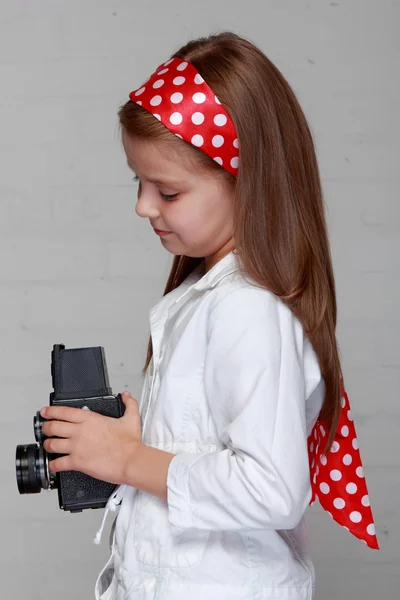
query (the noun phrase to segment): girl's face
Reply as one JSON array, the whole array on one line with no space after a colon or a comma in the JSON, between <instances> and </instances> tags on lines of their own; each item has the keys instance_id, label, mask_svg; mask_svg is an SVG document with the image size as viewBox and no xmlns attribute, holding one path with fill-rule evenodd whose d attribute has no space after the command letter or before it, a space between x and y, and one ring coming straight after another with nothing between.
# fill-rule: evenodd
<instances>
[{"instance_id":1,"label":"girl's face","mask_svg":"<svg viewBox=\"0 0 400 600\"><path fill-rule=\"evenodd\" d=\"M233 237L234 191L231 185L215 172L200 170L196 171L194 166L190 168L174 154L173 156L165 143L140 139L123 133L122 138L128 164L135 174L139 183L136 211L140 217L147 218L166 249L173 254L205 258L206 270L208 270L235 247Z\"/></svg>"}]
</instances>

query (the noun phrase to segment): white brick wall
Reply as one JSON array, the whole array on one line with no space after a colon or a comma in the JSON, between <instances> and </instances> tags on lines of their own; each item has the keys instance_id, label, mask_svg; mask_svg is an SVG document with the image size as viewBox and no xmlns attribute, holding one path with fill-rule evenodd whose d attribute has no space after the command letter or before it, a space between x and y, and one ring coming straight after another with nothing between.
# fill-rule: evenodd
<instances>
[{"instance_id":1,"label":"white brick wall","mask_svg":"<svg viewBox=\"0 0 400 600\"><path fill-rule=\"evenodd\" d=\"M399 522L400 464L397 443L400 414L398 399L400 356L399 288L400 214L398 199L399 120L398 37L400 2L393 0L268 0L187 2L182 0L136 2L132 0L0 0L0 377L2 391L0 472L2 485L1 598L44 600L52 598L84 600L93 597L93 582L107 554L106 544L100 549L90 543L103 515L95 511L72 516L59 510L55 493L19 497L15 483L14 456L16 444L33 442L32 416L47 401L51 388L49 356L53 344L105 346L113 391L129 389L138 396L148 331L147 312L162 292L170 260L148 226L134 215L134 188L119 144L116 109L155 66L189 38L228 28L251 38L270 56L294 87L310 121L316 139L327 205L339 301L338 335L348 390L352 400L382 550L374 553L337 526L317 506L308 513L318 579L318 600L395 600L400 582Z\"/></svg>"}]
</instances>

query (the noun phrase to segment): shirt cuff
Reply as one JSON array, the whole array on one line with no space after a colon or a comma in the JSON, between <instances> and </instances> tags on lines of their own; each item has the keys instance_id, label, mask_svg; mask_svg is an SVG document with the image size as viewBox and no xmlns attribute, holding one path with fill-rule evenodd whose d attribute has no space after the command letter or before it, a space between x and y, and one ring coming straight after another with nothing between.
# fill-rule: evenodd
<instances>
[{"instance_id":1,"label":"shirt cuff","mask_svg":"<svg viewBox=\"0 0 400 600\"><path fill-rule=\"evenodd\" d=\"M193 523L194 518L193 511L190 501L188 482L190 467L201 458L201 454L194 454L178 453L170 462L167 474L167 492L168 514L168 519L171 526L171 532L177 536L187 529L194 526Z\"/></svg>"}]
</instances>

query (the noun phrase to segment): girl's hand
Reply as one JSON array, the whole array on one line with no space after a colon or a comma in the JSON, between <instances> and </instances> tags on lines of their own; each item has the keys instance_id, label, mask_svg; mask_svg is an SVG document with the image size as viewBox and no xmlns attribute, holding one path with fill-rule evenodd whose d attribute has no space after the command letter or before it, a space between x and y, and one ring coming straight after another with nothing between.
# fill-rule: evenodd
<instances>
[{"instance_id":1,"label":"girl's hand","mask_svg":"<svg viewBox=\"0 0 400 600\"><path fill-rule=\"evenodd\" d=\"M41 411L41 415L50 421L43 423L42 430L48 436L54 436L61 439L46 439L42 447L48 452L68 455L53 460L49 464L49 468L53 472L72 470L81 472L101 480L116 484L124 483L129 466L135 458L142 445L142 435L140 417L137 401L131 397L129 392L123 392L122 398L126 408L124 415L120 418L107 417L94 412L71 407L57 406L44 407Z\"/></svg>"}]
</instances>

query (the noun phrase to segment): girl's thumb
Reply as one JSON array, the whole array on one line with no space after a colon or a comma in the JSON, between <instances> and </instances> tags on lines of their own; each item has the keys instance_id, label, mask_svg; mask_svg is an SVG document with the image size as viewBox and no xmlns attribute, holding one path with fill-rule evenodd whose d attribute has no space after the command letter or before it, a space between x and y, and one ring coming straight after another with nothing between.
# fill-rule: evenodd
<instances>
[{"instance_id":1,"label":"girl's thumb","mask_svg":"<svg viewBox=\"0 0 400 600\"><path fill-rule=\"evenodd\" d=\"M125 415L131 411L135 402L135 401L132 397L130 392L128 391L124 391L121 395L123 403L124 403L125 407Z\"/></svg>"}]
</instances>

